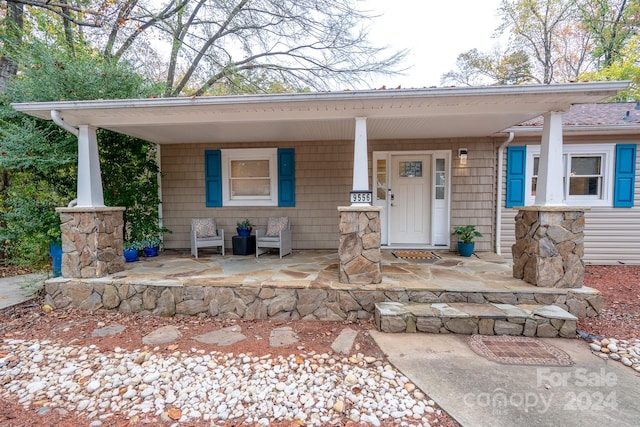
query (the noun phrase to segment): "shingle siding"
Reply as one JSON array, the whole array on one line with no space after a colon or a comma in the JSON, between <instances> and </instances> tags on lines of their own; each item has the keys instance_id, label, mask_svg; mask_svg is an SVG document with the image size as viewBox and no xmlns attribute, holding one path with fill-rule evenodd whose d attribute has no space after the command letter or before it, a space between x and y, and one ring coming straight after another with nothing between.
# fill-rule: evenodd
<instances>
[{"instance_id":1,"label":"shingle siding","mask_svg":"<svg viewBox=\"0 0 640 427\"><path fill-rule=\"evenodd\" d=\"M286 143L276 144L279 148L295 147L296 206L291 208L265 207L236 207L206 208L204 184L204 150L232 148L259 148L276 147L272 144L171 144L162 146L162 182L164 223L173 233L165 235L165 247L182 249L189 247L189 231L191 218L204 217L214 217L229 237L235 234L235 221L248 217L257 225L264 227L269 216L290 216L293 224L293 249L338 249L338 216L337 207L348 205L353 173L353 141L321 141L305 143ZM476 241L476 251L492 250L493 236L495 165L492 139L441 139L437 140L405 140L369 141L370 175L372 151L423 151L452 150L451 215L451 226L471 224L477 225L484 236ZM458 148L469 148L469 158L466 166L460 166L457 157Z\"/></svg>"}]
</instances>

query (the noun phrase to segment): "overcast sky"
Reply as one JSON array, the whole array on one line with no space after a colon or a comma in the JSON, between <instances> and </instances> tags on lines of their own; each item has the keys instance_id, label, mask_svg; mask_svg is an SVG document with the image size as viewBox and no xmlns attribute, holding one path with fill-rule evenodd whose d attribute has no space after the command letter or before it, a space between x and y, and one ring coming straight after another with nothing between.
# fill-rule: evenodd
<instances>
[{"instance_id":1,"label":"overcast sky","mask_svg":"<svg viewBox=\"0 0 640 427\"><path fill-rule=\"evenodd\" d=\"M482 51L489 51L499 41L490 37L501 22L495 15L501 0L457 0L453 1L431 0L363 0L360 4L363 9L370 9L380 15L371 29L371 41L376 45L388 45L396 50L406 48L410 51L404 66L412 66L406 76L382 77L375 79L372 87L376 88L385 85L390 88L400 85L404 88L416 88L434 86L440 86L440 77L446 72L455 68L455 61L459 54L475 47Z\"/></svg>"}]
</instances>

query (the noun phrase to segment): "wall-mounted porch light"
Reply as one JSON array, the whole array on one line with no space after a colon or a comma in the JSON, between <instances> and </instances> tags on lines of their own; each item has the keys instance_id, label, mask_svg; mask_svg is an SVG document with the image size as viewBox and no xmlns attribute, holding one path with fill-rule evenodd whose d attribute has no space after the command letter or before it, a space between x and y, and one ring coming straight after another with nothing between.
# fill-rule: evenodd
<instances>
[{"instance_id":1,"label":"wall-mounted porch light","mask_svg":"<svg viewBox=\"0 0 640 427\"><path fill-rule=\"evenodd\" d=\"M461 165L466 165L467 163L468 149L466 148L460 148L458 151L458 157Z\"/></svg>"}]
</instances>

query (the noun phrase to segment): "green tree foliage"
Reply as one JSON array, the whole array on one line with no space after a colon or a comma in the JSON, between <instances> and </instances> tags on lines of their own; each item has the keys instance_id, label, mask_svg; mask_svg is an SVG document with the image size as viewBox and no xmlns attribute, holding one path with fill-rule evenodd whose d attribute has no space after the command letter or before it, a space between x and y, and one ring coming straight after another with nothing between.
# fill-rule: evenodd
<instances>
[{"instance_id":1,"label":"green tree foliage","mask_svg":"<svg viewBox=\"0 0 640 427\"><path fill-rule=\"evenodd\" d=\"M251 80L256 76L291 87L308 87L325 90L364 83L372 75L397 73L406 51L391 52L385 47L373 46L368 39L368 28L374 15L362 9L358 0L195 0L73 0L52 2L45 0L13 0L9 2L29 9L30 25L35 29L31 34L54 36L72 52L76 45L85 41L101 52L104 58L116 61L125 59L136 65L141 73L165 83L164 96L204 95L216 92L220 85L242 76L246 86L261 87L260 82Z\"/></svg>"},{"instance_id":2,"label":"green tree foliage","mask_svg":"<svg viewBox=\"0 0 640 427\"><path fill-rule=\"evenodd\" d=\"M523 51L519 51L512 53L503 54L497 49L490 54L481 53L476 49L472 49L459 55L456 62L458 69L449 71L443 75L441 81L443 85L448 84L470 86L475 86L485 83L501 85L519 84L528 82L532 80L528 56Z\"/></svg>"},{"instance_id":3,"label":"green tree foliage","mask_svg":"<svg viewBox=\"0 0 640 427\"><path fill-rule=\"evenodd\" d=\"M603 69L610 66L622 56L624 47L632 36L637 33L640 16L640 6L638 2L627 0L582 0L577 3L581 14L581 20L587 33L591 36L593 43L592 55L596 61L598 69Z\"/></svg>"},{"instance_id":4,"label":"green tree foliage","mask_svg":"<svg viewBox=\"0 0 640 427\"><path fill-rule=\"evenodd\" d=\"M640 16L640 3L629 0L502 0L498 12L503 20L495 35L510 35L506 52L495 51L489 54L471 50L459 55L457 63L458 68L443 75L442 83L466 84L478 82L517 84L529 81L544 83L571 81L608 69L614 64L629 63L620 55L633 53L623 49L633 35L637 33ZM516 76L516 78L505 78L505 76ZM611 74L609 70L603 74Z\"/></svg>"},{"instance_id":5,"label":"green tree foliage","mask_svg":"<svg viewBox=\"0 0 640 427\"><path fill-rule=\"evenodd\" d=\"M149 238L160 238L162 234L170 231L159 225L158 212L158 206L161 202L158 193L158 178L159 170L156 159L156 148L155 144L106 130L100 130L98 134L100 159L102 167L105 204L109 206L125 206L124 220L125 224L125 238L129 244L136 245Z\"/></svg>"},{"instance_id":6,"label":"green tree foliage","mask_svg":"<svg viewBox=\"0 0 640 427\"><path fill-rule=\"evenodd\" d=\"M580 77L583 80L610 81L622 81L627 80L632 82L628 90L622 91L616 96L609 101L614 102L619 102L640 101L640 35L636 35L629 39L624 47L622 48L618 57L612 64L596 72L583 73Z\"/></svg>"},{"instance_id":7,"label":"green tree foliage","mask_svg":"<svg viewBox=\"0 0 640 427\"><path fill-rule=\"evenodd\" d=\"M575 78L582 69L584 58L584 42L581 38L581 34L573 31L578 22L577 15L576 0L503 0L498 10L498 14L502 19L502 23L498 29L499 34L509 31L511 35L511 44L527 53L533 62L535 78L541 83L548 83ZM569 65L566 61L572 61Z\"/></svg>"},{"instance_id":8,"label":"green tree foliage","mask_svg":"<svg viewBox=\"0 0 640 427\"><path fill-rule=\"evenodd\" d=\"M32 39L20 60L21 71L7 88L4 102L0 103L0 168L9 171L10 185L3 195L4 207L0 213L5 226L0 237L13 262L41 266L47 261L46 250L49 240L59 236L59 220L53 209L58 206L65 206L75 197L77 176L77 138L51 122L32 118L16 112L10 107L9 102L76 100L103 98L122 98L145 97L157 92L157 87L148 85L126 62L114 63L105 60L93 51L77 49L73 52ZM158 224L157 166L154 152L155 144L101 130L99 137L99 146L105 191L105 202L109 205L130 207L126 215L130 224L135 222L138 232L158 235L162 230Z\"/></svg>"}]
</instances>

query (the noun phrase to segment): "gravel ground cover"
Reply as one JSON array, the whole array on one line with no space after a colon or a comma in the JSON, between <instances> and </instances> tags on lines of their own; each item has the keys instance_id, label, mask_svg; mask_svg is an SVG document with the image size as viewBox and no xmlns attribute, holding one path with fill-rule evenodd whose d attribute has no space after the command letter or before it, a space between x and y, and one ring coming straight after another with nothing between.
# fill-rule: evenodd
<instances>
[{"instance_id":1,"label":"gravel ground cover","mask_svg":"<svg viewBox=\"0 0 640 427\"><path fill-rule=\"evenodd\" d=\"M88 313L75 309L48 311L39 297L30 302L0 311L0 393L3 403L0 407L0 426L118 426L151 425L207 426L212 425L290 426L321 425L343 426L458 425L449 416L389 364L367 332L373 327L369 322L237 322L206 318L163 318L106 312ZM605 296L605 306L600 316L579 320L578 326L596 355L621 361L629 359L630 374L634 374L634 357L640 346L640 266L587 266L585 285L598 289ZM190 337L230 325L239 325L250 339L225 347L198 343ZM157 346L145 346L141 339L158 327L174 325L183 335L173 342ZM281 325L292 326L300 341L290 346L274 348L268 345L269 331ZM358 331L351 355L334 354L330 345L345 326ZM118 335L93 336L93 330L116 324L126 325L126 332ZM0 269L0 277L14 273Z\"/></svg>"}]
</instances>

